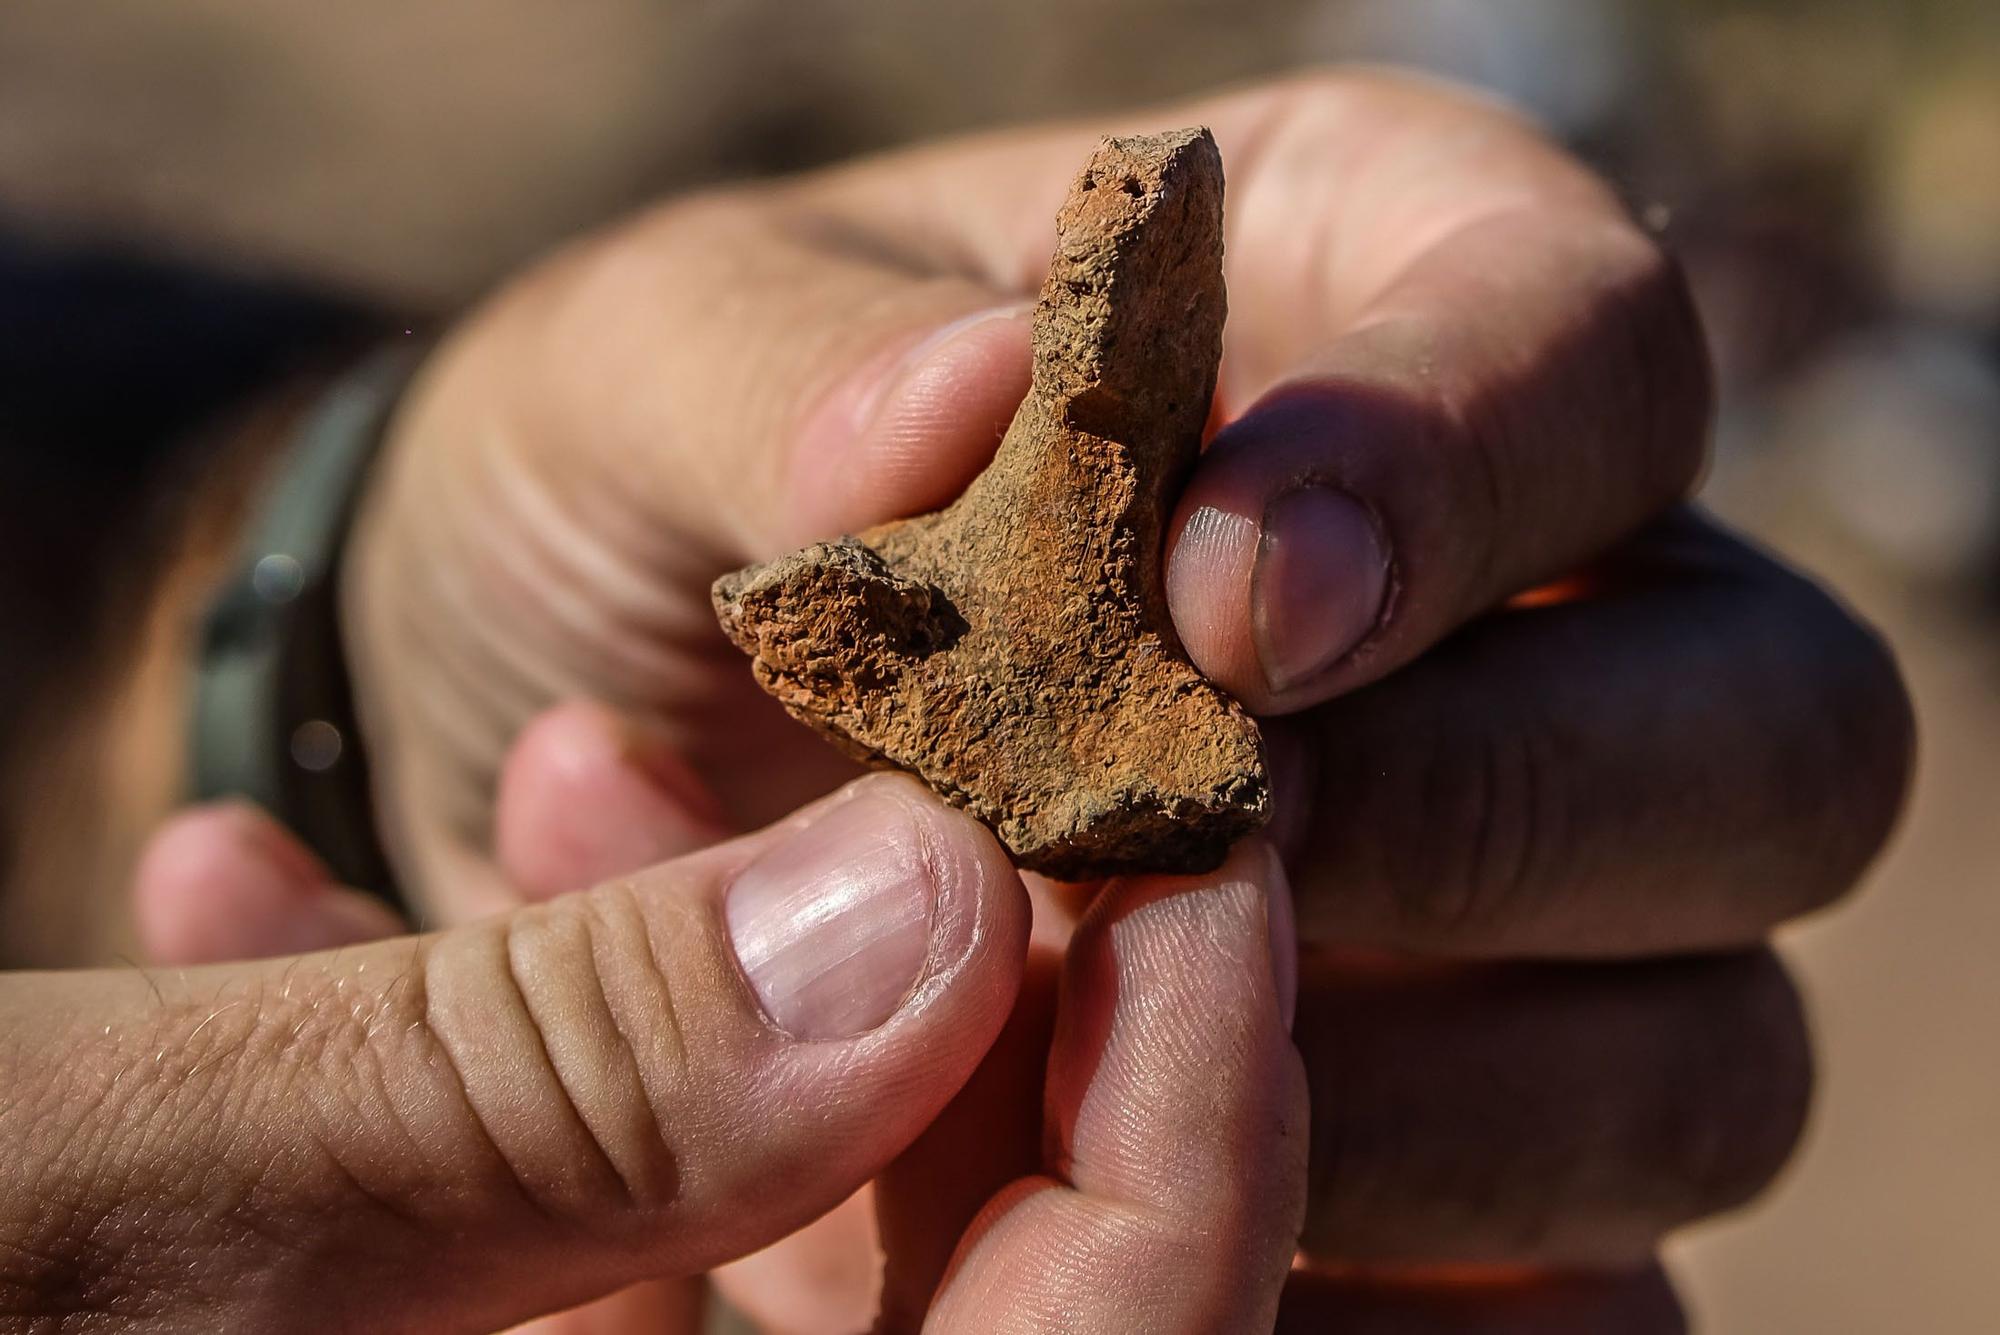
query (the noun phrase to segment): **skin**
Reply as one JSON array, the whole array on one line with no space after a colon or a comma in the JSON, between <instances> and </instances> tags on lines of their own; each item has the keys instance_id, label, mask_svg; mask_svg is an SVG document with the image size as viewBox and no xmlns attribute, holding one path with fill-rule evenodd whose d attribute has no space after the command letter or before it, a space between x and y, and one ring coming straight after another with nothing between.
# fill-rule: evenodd
<instances>
[{"instance_id":1,"label":"skin","mask_svg":"<svg viewBox=\"0 0 2000 1335\"><path fill-rule=\"evenodd\" d=\"M7 1101L1 1109L0 1310L11 1329L290 1329L308 1312L315 1330L493 1330L652 1276L693 1275L790 1234L870 1181L925 1128L981 1061L1018 995L1030 914L1023 887L991 835L900 775L864 778L772 828L475 925L256 963L7 976L0 991ZM1160 1293L1245 1330L1270 1322L1303 1210L1305 1086L1273 960L1295 949L1286 917L1267 922L1267 902L1287 893L1274 853L1252 841L1213 877L1114 885L1082 931L1052 1059L1073 1073L1071 1093L1049 1105L1051 1167L1012 1185L968 1236L950 1291L1008 1290L1022 1311L1098 1308L1083 1328L1120 1329ZM871 854L925 870L933 892L921 965L876 1021L802 1040L773 1017L727 907L763 866L836 869L853 850L823 833L865 814ZM181 816L156 837L136 878L142 901L208 885L299 909L266 919L360 934L341 908L352 901L282 832L249 808L216 807ZM1044 1214L1063 1220L1065 1245L1134 1285L1107 1303L1077 1275L1040 1265ZM621 1299L618 1317L689 1323L700 1312L691 1290L655 1287ZM1196 1225L1217 1207L1251 1220L1233 1249L1215 1253ZM935 1329L984 1331L977 1304ZM1172 1154L1181 1171L1162 1179L1137 1168ZM1226 1099L1195 1097L1214 1072L1226 1073ZM1160 1110L1135 1121L1122 1109L1141 1094Z\"/></svg>"},{"instance_id":2,"label":"skin","mask_svg":"<svg viewBox=\"0 0 2000 1335\"><path fill-rule=\"evenodd\" d=\"M44 1219L207 1220L195 1283L129 1282L120 1290L229 1305L296 1299L330 1256L353 1293L355 1220L403 1219L409 1243L371 1257L370 1319L490 1326L776 1244L715 1281L775 1329L908 1328L1247 1329L1678 1330L1681 1317L1652 1257L1663 1232L1747 1199L1779 1169L1803 1119L1811 1072L1805 1025L1767 934L1850 889L1894 822L1909 771L1910 709L1884 647L1826 594L1688 509L1711 407L1700 333L1677 272L1598 181L1506 112L1440 85L1329 73L1091 125L1008 132L663 206L526 274L446 341L401 412L344 571L345 620L387 836L430 922L540 923L638 901L648 923L726 894L737 831L781 819L849 774L755 688L706 609L715 573L949 500L982 465L1026 384L1026 324L1017 307L1046 265L1050 214L1097 133L1209 123L1229 164L1230 319L1214 434L1163 554L1175 623L1194 661L1269 721L1283 871L1247 846L1219 879L1021 890L998 865L978 909L1009 942L882 1028L836 1092L806 1084L724 969L702 970L722 1085L780 1102L648 1106L656 1140L705 1135L717 1196L664 1202L631 1233L579 1226L620 1208L593 1197L550 1215L423 1195L422 1173L371 1184L366 1203L321 1180L266 1190L292 1231L205 1195L268 1126L210 1140L128 1115L141 1172L71 1174L93 1210L30 1211L40 1187L5 1186L16 1256L70 1256L30 1230ZM133 888L148 948L173 964L356 941L390 929L248 816L208 811L168 827ZM199 1054L209 997L274 976L242 965L157 1000L129 975L10 978L10 1088L54 1090L26 1107L105 1106L157 1050ZM1302 482L1336 491L1368 516L1364 541L1321 545L1322 578L1273 577L1258 552L1316 550L1274 526ZM655 1329L688 1303L686 1286L651 1283L546 1329ZM178 1274L137 1228L92 1231L125 1279ZM829 1110L829 1153L769 1141L799 1103ZM311 963L337 994L355 964L413 958L407 937ZM780 1148L814 1180L728 1194ZM549 987L620 986L594 955L535 975ZM560 1032L503 1063L546 1090ZM408 1113L361 1100L339 1124L366 1138ZM101 1070L77 1057L106 1023L119 1040ZM872 1181L870 1193L786 1241L785 1234ZM865 1255L871 1221L887 1260L876 1292ZM544 1134L558 1146L573 1114L550 1100ZM984 859L983 833L930 814Z\"/></svg>"}]
</instances>

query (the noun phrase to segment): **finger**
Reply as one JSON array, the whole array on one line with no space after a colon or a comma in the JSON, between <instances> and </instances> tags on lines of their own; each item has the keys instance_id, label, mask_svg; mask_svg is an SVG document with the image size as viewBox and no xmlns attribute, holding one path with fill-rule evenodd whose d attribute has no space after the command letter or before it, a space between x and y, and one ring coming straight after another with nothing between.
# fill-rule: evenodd
<instances>
[{"instance_id":1,"label":"finger","mask_svg":"<svg viewBox=\"0 0 2000 1335\"><path fill-rule=\"evenodd\" d=\"M1355 327L1304 362L1218 435L1180 500L1166 568L1170 605L1195 663L1259 713L1289 712L1328 699L1399 668L1474 615L1586 558L1676 502L1692 487L1705 451L1708 392L1702 339L1678 270L1606 205L1601 217L1565 205L1471 224L1357 313Z\"/></svg>"},{"instance_id":2,"label":"finger","mask_svg":"<svg viewBox=\"0 0 2000 1335\"><path fill-rule=\"evenodd\" d=\"M1528 126L1481 100L1413 83L1317 81L1289 85L1253 147L1231 250L1247 257L1235 273L1231 386L1247 406L1217 437L1182 496L1167 563L1169 600L1193 659L1257 712L1296 710L1387 674L1501 599L1571 567L1682 497L1696 478L1705 452L1710 393L1704 342L1681 274L1592 175ZM1304 201L1282 182L1305 177L1316 187ZM1291 207L1258 207L1267 191Z\"/></svg>"},{"instance_id":3,"label":"finger","mask_svg":"<svg viewBox=\"0 0 2000 1335\"><path fill-rule=\"evenodd\" d=\"M1822 590L1704 523L1686 515L1657 527L1598 572L1593 596L1509 611L1483 620L1393 678L1301 718L1309 771L1277 779L1307 788L1313 812L1297 858L1300 927L1307 939L1466 955L1614 956L1734 948L1760 940L1777 922L1827 903L1850 888L1889 834L1908 786L1913 728L1908 700L1886 647Z\"/></svg>"},{"instance_id":4,"label":"finger","mask_svg":"<svg viewBox=\"0 0 2000 1335\"><path fill-rule=\"evenodd\" d=\"M1056 1024L1057 994L1063 956L1055 949L1032 945L1014 1012L972 1078L917 1141L886 1170L876 1184L876 1219L884 1262L879 1310L882 1331L919 1330L963 1236L989 1201L1011 1182L1038 1173L1042 1168L1044 1081Z\"/></svg>"},{"instance_id":5,"label":"finger","mask_svg":"<svg viewBox=\"0 0 2000 1335\"><path fill-rule=\"evenodd\" d=\"M722 810L702 780L655 730L591 701L573 701L550 708L527 726L510 751L501 775L495 818L495 845L500 868L529 900L539 900L578 890L718 842L728 834Z\"/></svg>"},{"instance_id":6,"label":"finger","mask_svg":"<svg viewBox=\"0 0 2000 1335\"><path fill-rule=\"evenodd\" d=\"M1683 1335L1688 1327L1670 1282L1656 1266L1632 1273L1611 1275L1537 1275L1503 1279L1405 1280L1356 1276L1337 1278L1298 1273L1288 1282L1276 1329L1279 1335L1603 1335Z\"/></svg>"},{"instance_id":7,"label":"finger","mask_svg":"<svg viewBox=\"0 0 2000 1335\"><path fill-rule=\"evenodd\" d=\"M148 961L165 965L191 965L315 951L384 938L405 930L394 910L375 898L335 885L325 867L296 839L256 807L230 802L192 808L171 818L147 841L133 878L133 910L141 949Z\"/></svg>"},{"instance_id":8,"label":"finger","mask_svg":"<svg viewBox=\"0 0 2000 1335\"><path fill-rule=\"evenodd\" d=\"M705 1330L706 1287L698 1277L642 1283L578 1308L540 1318L512 1328L506 1335L698 1335Z\"/></svg>"},{"instance_id":9,"label":"finger","mask_svg":"<svg viewBox=\"0 0 2000 1335\"><path fill-rule=\"evenodd\" d=\"M835 1209L773 1245L715 1270L709 1277L717 1294L750 1323L751 1329L770 1335L848 1335L869 1329L876 1310L881 1259L875 1236L872 1187L865 1187Z\"/></svg>"},{"instance_id":10,"label":"finger","mask_svg":"<svg viewBox=\"0 0 2000 1335\"><path fill-rule=\"evenodd\" d=\"M425 883L467 874L452 845L486 846L493 777L519 724L579 680L622 709L683 720L675 737L734 814L762 819L849 777L831 756L764 774L730 761L797 735L740 672L686 672L690 658L731 661L713 625L706 588L722 570L953 498L986 462L1028 383L1026 298L1042 282L1063 190L1102 131L1209 122L1229 161L1232 319L1224 359L1225 414L1272 394L1232 438L1284 436L1290 405L1380 416L1383 436L1312 427L1308 444L1222 449L1196 479L1185 528L1214 538L1177 547L1166 571L1175 620L1198 665L1255 707L1292 708L1382 672L1513 588L1570 564L1679 494L1696 464L1703 410L1678 328L1677 280L1589 176L1501 111L1427 84L1325 74L1119 118L994 135L892 156L774 186L723 192L668 206L517 285L435 360L406 402L352 549L348 635L363 662L441 622L470 627L360 702L371 733L394 737L376 779L388 811L419 791L443 828L387 832ZM1278 572L1260 583L1286 611L1255 621L1247 552L1270 505L1304 480L1333 482L1378 522L1362 542L1273 542ZM1375 627L1325 675L1275 691L1245 655L1253 622L1323 645L1339 640L1339 608ZM1314 467L1275 490L1225 460L1303 453ZM1339 566L1302 616L1288 609L1320 556ZM1345 568L1376 539L1385 544L1374 575ZM727 733L688 721L741 718ZM1550 402L1575 410L1552 426Z\"/></svg>"},{"instance_id":11,"label":"finger","mask_svg":"<svg viewBox=\"0 0 2000 1335\"><path fill-rule=\"evenodd\" d=\"M710 845L726 837L723 813L704 783L653 728L593 702L580 700L554 706L531 722L511 748L501 773L495 813L495 847L500 870L531 902L574 892ZM706 1283L687 1278L651 1281L517 1329L520 1335L624 1335L628 1332L701 1331Z\"/></svg>"},{"instance_id":12,"label":"finger","mask_svg":"<svg viewBox=\"0 0 2000 1335\"><path fill-rule=\"evenodd\" d=\"M531 901L569 893L717 842L726 836L723 813L703 782L654 728L592 701L572 701L549 709L522 731L502 769L496 813L496 850L501 869ZM813 1330L812 1317L830 1318L826 1329L859 1329L875 1310L873 1222L863 1193L772 1247L722 1267L711 1278L718 1291L766 1330ZM665 1281L615 1295L590 1306L531 1324L536 1335L660 1328L664 1323L644 1315L656 1307L667 1306L690 1331L700 1325L684 1319L689 1281Z\"/></svg>"},{"instance_id":13,"label":"finger","mask_svg":"<svg viewBox=\"0 0 2000 1335\"><path fill-rule=\"evenodd\" d=\"M1298 1057L1287 1036L1287 1001L1275 957L1292 949L1282 873L1268 848L1253 839L1212 877L1132 879L1109 888L1072 943L1048 1072L1045 1176L1020 1179L995 1198L968 1232L936 1301L928 1327L940 1331L1268 1331L1296 1241L1303 1189L1305 1092Z\"/></svg>"},{"instance_id":14,"label":"finger","mask_svg":"<svg viewBox=\"0 0 2000 1335\"><path fill-rule=\"evenodd\" d=\"M1624 965L1432 967L1307 961L1295 1033L1312 1091L1310 1203L1301 1247L1314 1261L1329 1264L1501 1263L1596 1269L1642 1266L1668 1230L1742 1204L1773 1180L1802 1130L1811 1088L1810 1042L1797 995L1774 956L1764 952Z\"/></svg>"},{"instance_id":15,"label":"finger","mask_svg":"<svg viewBox=\"0 0 2000 1335\"><path fill-rule=\"evenodd\" d=\"M1023 890L990 834L899 777L867 779L779 827L600 888L451 932L249 967L10 976L0 988L6 1158L4 1283L34 1310L201 1311L200 1325L260 1328L307 1308L329 1329L380 1324L494 1328L586 1300L647 1276L695 1273L782 1236L844 1199L907 1145L969 1075L1011 1008L1028 927Z\"/></svg>"},{"instance_id":16,"label":"finger","mask_svg":"<svg viewBox=\"0 0 2000 1335\"><path fill-rule=\"evenodd\" d=\"M880 1175L847 1216L836 1236L833 1215L766 1251L716 1272L716 1287L753 1321L775 1330L853 1330L866 1325L871 1316L882 1331L919 1328L960 1239L987 1201L1010 1182L1039 1170L1041 1164L1043 1083L1054 1028L1058 984L1067 943L1088 900L1075 905L1060 893L1082 889L1025 875L1035 922L1015 1009L972 1077L921 1136ZM856 1319L850 1297L858 1292L865 1300ZM851 1271L859 1266L866 1284L853 1284ZM802 1270L815 1279L810 1288L797 1282ZM816 1324L805 1317L815 1307L825 1319Z\"/></svg>"},{"instance_id":17,"label":"finger","mask_svg":"<svg viewBox=\"0 0 2000 1335\"><path fill-rule=\"evenodd\" d=\"M1027 386L1028 323L1014 296L971 277L913 271L857 238L826 235L765 193L737 193L670 207L513 290L481 324L481 337L444 349L417 388L386 452L376 506L359 517L348 586L354 650L364 661L444 620L466 633L412 658L363 710L372 732L402 731L378 778L386 810L402 809L397 794L421 792L443 828L389 832L426 882L449 880L454 845L487 846L494 776L520 724L580 680L624 713L657 717L741 720L731 729L687 727L667 739L704 773L723 776L717 795L741 824L765 820L853 776L853 766L831 753L771 770L742 764L742 755L784 751L796 726L758 693L715 626L707 586L729 566L951 499L986 463ZM470 442L453 414L480 403L492 421ZM706 654L724 671L689 670ZM523 378L513 348L539 370Z\"/></svg>"},{"instance_id":18,"label":"finger","mask_svg":"<svg viewBox=\"0 0 2000 1335\"><path fill-rule=\"evenodd\" d=\"M1127 117L1120 126L1056 127L923 151L823 178L804 189L810 204L904 255L1028 288L1048 259L1046 215L1097 130L1205 122L1212 126L1230 172L1228 264L1231 310L1221 384L1226 425L1186 489L1167 559L1168 598L1184 643L1201 668L1258 712L1294 710L1383 675L1491 604L1573 565L1683 496L1702 465L1710 394L1703 340L1681 276L1599 180L1522 121L1479 97L1381 74L1320 74Z\"/></svg>"}]
</instances>

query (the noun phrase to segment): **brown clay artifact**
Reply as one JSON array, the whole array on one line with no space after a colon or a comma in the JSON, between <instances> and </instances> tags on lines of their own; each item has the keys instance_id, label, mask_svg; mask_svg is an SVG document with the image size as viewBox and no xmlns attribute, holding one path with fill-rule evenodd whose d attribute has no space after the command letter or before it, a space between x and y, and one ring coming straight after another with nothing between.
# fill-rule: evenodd
<instances>
[{"instance_id":1,"label":"brown clay artifact","mask_svg":"<svg viewBox=\"0 0 2000 1335\"><path fill-rule=\"evenodd\" d=\"M1188 662L1171 627L1160 572L1165 523L1178 487L1197 456L1215 380L1225 309L1222 275L1222 174L1218 150L1206 129L1103 140L1058 213L1059 242L1035 312L1033 384L989 467L948 510L878 527L719 579L713 597L725 633L752 657L756 679L792 713L860 761L906 769L993 829L1021 866L1070 880L1128 871L1206 871L1267 818L1268 786L1257 724Z\"/></svg>"}]
</instances>

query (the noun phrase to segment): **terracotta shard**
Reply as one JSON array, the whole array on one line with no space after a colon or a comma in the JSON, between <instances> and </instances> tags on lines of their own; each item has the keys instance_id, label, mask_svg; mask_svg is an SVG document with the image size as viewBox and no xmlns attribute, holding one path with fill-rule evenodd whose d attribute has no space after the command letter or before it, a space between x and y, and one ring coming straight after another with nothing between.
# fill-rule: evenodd
<instances>
[{"instance_id":1,"label":"terracotta shard","mask_svg":"<svg viewBox=\"0 0 2000 1335\"><path fill-rule=\"evenodd\" d=\"M1188 662L1170 626L1160 569L1165 524L1178 487L1197 455L1215 381L1224 316L1221 162L1210 133L1196 129L1103 141L1058 213L1059 242L1035 312L1033 385L989 467L951 508L810 548L718 580L713 597L724 631L752 657L756 679L792 713L858 760L906 769L991 827L1021 866L1072 881L1127 871L1194 872L1218 866L1230 844L1265 822L1269 790L1257 724Z\"/></svg>"}]
</instances>

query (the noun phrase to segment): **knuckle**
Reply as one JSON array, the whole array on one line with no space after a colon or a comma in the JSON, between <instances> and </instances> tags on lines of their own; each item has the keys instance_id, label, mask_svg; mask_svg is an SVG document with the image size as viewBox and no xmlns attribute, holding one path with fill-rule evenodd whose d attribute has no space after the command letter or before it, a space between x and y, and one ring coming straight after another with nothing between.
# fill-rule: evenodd
<instances>
[{"instance_id":1,"label":"knuckle","mask_svg":"<svg viewBox=\"0 0 2000 1335\"><path fill-rule=\"evenodd\" d=\"M306 1250L353 1231L405 1230L422 1223L432 1201L449 1195L441 1186L450 1169L435 1162L420 1136L409 1137L408 1147L424 1151L402 1159L376 1154L371 1147L393 1128L401 1139L413 1125L407 1087L397 1070L404 1043L421 1030L421 996L412 969L349 973L334 956L328 964L300 959L276 977L262 977L222 1004L205 1008L204 1039L186 1044L195 1070L211 1072L211 1111L198 1120L178 1111L177 1122L207 1127L207 1138L184 1147L193 1162L206 1166L205 1181L220 1190L209 1205L257 1248ZM255 1144L280 1125L295 1148L274 1156ZM236 1139L245 1128L253 1131L241 1153Z\"/></svg>"},{"instance_id":2,"label":"knuckle","mask_svg":"<svg viewBox=\"0 0 2000 1335\"><path fill-rule=\"evenodd\" d=\"M1315 1085L1310 1153L1311 1210L1303 1244L1314 1256L1360 1262L1468 1261L1621 1264L1644 1252L1651 1235L1640 1238L1601 1199L1607 1166L1600 1161L1608 1126L1580 1121L1562 1093L1580 1087L1573 1077L1548 1078L1544 1054L1522 1021L1524 993L1460 980L1442 985L1411 979L1401 983L1359 980L1302 1001L1297 1034ZM1563 1028L1544 1012L1536 1017L1543 1034ZM1420 1064L1407 1060L1411 1050L1426 1053Z\"/></svg>"},{"instance_id":3,"label":"knuckle","mask_svg":"<svg viewBox=\"0 0 2000 1335\"><path fill-rule=\"evenodd\" d=\"M656 952L652 922L640 912L628 887L614 886L512 914L466 954L433 967L426 1020L481 1158L543 1214L601 1229L655 1218L679 1197L681 1182L675 1125L667 1114L685 1092L686 1042L678 996Z\"/></svg>"},{"instance_id":4,"label":"knuckle","mask_svg":"<svg viewBox=\"0 0 2000 1335\"><path fill-rule=\"evenodd\" d=\"M1603 231L1601 334L1592 344L1615 351L1621 382L1631 387L1630 420L1639 424L1640 481L1656 504L1680 498L1693 488L1705 464L1715 391L1707 339L1684 272L1678 260L1634 225L1621 221Z\"/></svg>"},{"instance_id":5,"label":"knuckle","mask_svg":"<svg viewBox=\"0 0 2000 1335\"><path fill-rule=\"evenodd\" d=\"M1352 69L1328 62L1289 73L1268 87L1287 117L1303 125L1310 125L1339 116L1351 108L1358 92L1366 87L1366 81Z\"/></svg>"},{"instance_id":6,"label":"knuckle","mask_svg":"<svg viewBox=\"0 0 2000 1335\"><path fill-rule=\"evenodd\" d=\"M1389 869L1389 889L1400 942L1415 948L1498 949L1509 936L1527 926L1566 878L1563 863L1568 818L1555 764L1537 730L1490 718L1469 736L1435 737L1426 749L1414 801L1402 801L1402 819L1423 826L1387 843L1396 853Z\"/></svg>"},{"instance_id":7,"label":"knuckle","mask_svg":"<svg viewBox=\"0 0 2000 1335\"><path fill-rule=\"evenodd\" d=\"M1776 1177L1797 1144L1810 1101L1812 1057L1797 996L1774 956L1763 952L1739 957L1671 960L1615 968L1460 975L1457 980L1328 980L1302 996L1297 1033L1313 1086L1307 1251L1357 1262L1444 1258L1591 1266L1624 1264L1651 1251L1666 1230L1747 1201Z\"/></svg>"}]
</instances>

